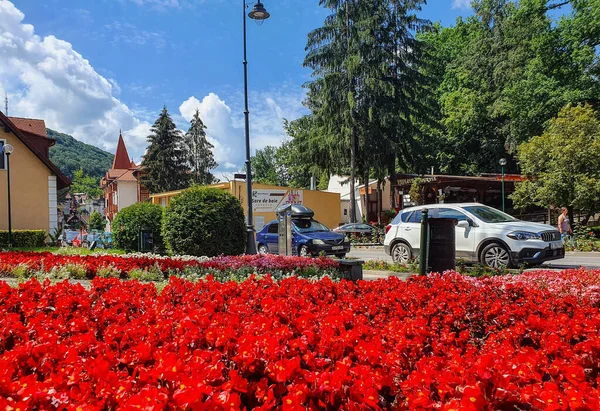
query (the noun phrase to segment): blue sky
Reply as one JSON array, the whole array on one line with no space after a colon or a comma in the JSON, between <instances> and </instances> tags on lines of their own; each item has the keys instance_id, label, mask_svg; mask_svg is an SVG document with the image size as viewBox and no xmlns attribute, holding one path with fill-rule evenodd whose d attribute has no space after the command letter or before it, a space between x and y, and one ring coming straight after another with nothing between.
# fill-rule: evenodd
<instances>
[{"instance_id":1,"label":"blue sky","mask_svg":"<svg viewBox=\"0 0 600 411\"><path fill-rule=\"evenodd\" d=\"M148 129L165 103L180 128L187 130L187 121L195 109L199 107L215 149L220 177L241 168L243 160L241 2L228 0L33 0L0 0L0 51L9 56L10 64L0 66L0 90L9 93L11 115L44 118L48 126L74 135L78 139L109 150L113 149L121 127L130 152L137 162L144 151ZM307 33L321 24L328 11L318 6L318 0L263 0L272 17L260 27L248 19L248 40L252 143L254 149L279 143L285 138L281 125L282 118L293 119L304 113L302 84L309 80L310 71L302 67ZM469 15L468 0L431 0L422 13L423 17L451 26L459 15Z\"/></svg>"}]
</instances>

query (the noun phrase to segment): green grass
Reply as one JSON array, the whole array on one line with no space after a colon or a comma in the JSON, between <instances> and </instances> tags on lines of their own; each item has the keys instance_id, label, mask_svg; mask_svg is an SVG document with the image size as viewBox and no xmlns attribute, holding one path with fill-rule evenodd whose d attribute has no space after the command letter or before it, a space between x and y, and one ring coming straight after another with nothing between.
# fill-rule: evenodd
<instances>
[{"instance_id":1,"label":"green grass","mask_svg":"<svg viewBox=\"0 0 600 411\"><path fill-rule=\"evenodd\" d=\"M96 249L92 251L87 248L71 247L36 247L34 248L12 248L11 251L32 252L49 252L56 253L56 252L67 255L83 255L106 254L110 254L121 255L127 253L123 250L117 249Z\"/></svg>"},{"instance_id":2,"label":"green grass","mask_svg":"<svg viewBox=\"0 0 600 411\"><path fill-rule=\"evenodd\" d=\"M455 272L474 277L495 276L499 275L518 274L523 273L523 268L517 269L494 269L476 264L468 265L460 259L457 259ZM419 272L419 263L415 259L407 264L401 264L379 260L372 260L364 262L363 269L366 270L387 271L399 273L412 273L414 274Z\"/></svg>"}]
</instances>

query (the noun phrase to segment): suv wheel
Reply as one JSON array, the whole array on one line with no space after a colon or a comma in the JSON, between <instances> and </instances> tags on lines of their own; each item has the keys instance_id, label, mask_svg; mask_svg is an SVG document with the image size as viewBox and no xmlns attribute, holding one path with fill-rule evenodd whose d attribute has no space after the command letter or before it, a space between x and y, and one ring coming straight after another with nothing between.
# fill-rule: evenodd
<instances>
[{"instance_id":1,"label":"suv wheel","mask_svg":"<svg viewBox=\"0 0 600 411\"><path fill-rule=\"evenodd\" d=\"M405 264L409 262L411 258L412 251L411 251L410 247L403 243L399 243L394 245L392 249L392 258L395 263Z\"/></svg>"},{"instance_id":2,"label":"suv wheel","mask_svg":"<svg viewBox=\"0 0 600 411\"><path fill-rule=\"evenodd\" d=\"M264 255L268 254L268 250L266 246L263 244L259 244L258 249L258 254Z\"/></svg>"},{"instance_id":3,"label":"suv wheel","mask_svg":"<svg viewBox=\"0 0 600 411\"><path fill-rule=\"evenodd\" d=\"M499 269L505 268L510 266L510 257L509 253L505 247L497 243L493 243L486 246L483 250L480 257L480 262L485 266L496 269L501 268Z\"/></svg>"}]
</instances>

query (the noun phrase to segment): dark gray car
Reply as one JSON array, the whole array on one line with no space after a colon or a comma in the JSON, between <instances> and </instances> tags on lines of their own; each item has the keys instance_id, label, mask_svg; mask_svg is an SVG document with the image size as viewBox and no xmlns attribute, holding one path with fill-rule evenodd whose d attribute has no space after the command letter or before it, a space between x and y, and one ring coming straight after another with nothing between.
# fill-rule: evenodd
<instances>
[{"instance_id":1,"label":"dark gray car","mask_svg":"<svg viewBox=\"0 0 600 411\"><path fill-rule=\"evenodd\" d=\"M371 235L376 231L375 227L364 223L349 223L338 227L333 230L335 232L346 234Z\"/></svg>"}]
</instances>

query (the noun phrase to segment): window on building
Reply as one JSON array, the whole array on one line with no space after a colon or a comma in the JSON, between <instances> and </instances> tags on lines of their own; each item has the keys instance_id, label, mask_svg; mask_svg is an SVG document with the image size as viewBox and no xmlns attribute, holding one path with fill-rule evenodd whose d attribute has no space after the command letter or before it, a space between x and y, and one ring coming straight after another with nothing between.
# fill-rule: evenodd
<instances>
[{"instance_id":1,"label":"window on building","mask_svg":"<svg viewBox=\"0 0 600 411\"><path fill-rule=\"evenodd\" d=\"M348 209L344 209L344 216L347 216L348 214Z\"/></svg>"},{"instance_id":2,"label":"window on building","mask_svg":"<svg viewBox=\"0 0 600 411\"><path fill-rule=\"evenodd\" d=\"M3 170L5 169L5 155L2 150L4 145L6 144L6 140L0 140L0 169Z\"/></svg>"},{"instance_id":3,"label":"window on building","mask_svg":"<svg viewBox=\"0 0 600 411\"><path fill-rule=\"evenodd\" d=\"M167 207L167 201L166 197L161 197L159 201L160 202L160 206L165 207Z\"/></svg>"}]
</instances>

